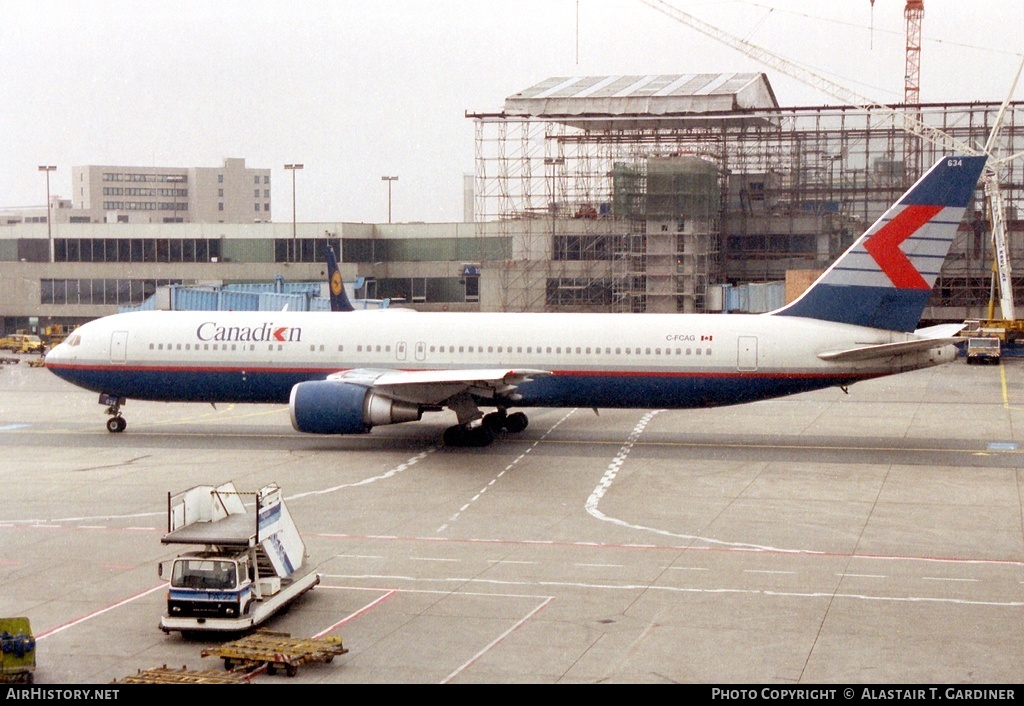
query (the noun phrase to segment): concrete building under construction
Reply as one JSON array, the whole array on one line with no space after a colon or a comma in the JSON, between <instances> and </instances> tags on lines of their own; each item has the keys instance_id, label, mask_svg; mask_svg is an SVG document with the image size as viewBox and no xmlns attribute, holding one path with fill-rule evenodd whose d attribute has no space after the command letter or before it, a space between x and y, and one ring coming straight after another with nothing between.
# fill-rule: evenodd
<instances>
[{"instance_id":1,"label":"concrete building under construction","mask_svg":"<svg viewBox=\"0 0 1024 706\"><path fill-rule=\"evenodd\" d=\"M551 78L507 98L502 112L470 114L475 123L475 219L479 237L501 236L506 245L505 259L481 264L481 272L493 271L501 311L573 310L672 312L722 311L730 285L790 279L798 288L827 266L946 151L907 127L907 120L978 148L985 144L1002 104L994 102L922 104L860 108L831 106L781 107L764 73ZM985 316L991 296L993 250L983 191L979 188L940 276L924 317L932 320L957 320ZM998 168L1012 264L1024 259L1021 219L1022 164L1011 160ZM1017 154L1024 146L1023 103L1010 103L996 142L998 155Z\"/></svg>"}]
</instances>

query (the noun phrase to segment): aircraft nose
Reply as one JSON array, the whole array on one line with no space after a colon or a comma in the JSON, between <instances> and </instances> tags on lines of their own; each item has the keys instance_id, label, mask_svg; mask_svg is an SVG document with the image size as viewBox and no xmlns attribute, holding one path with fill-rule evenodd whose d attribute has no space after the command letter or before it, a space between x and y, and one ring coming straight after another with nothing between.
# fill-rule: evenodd
<instances>
[{"instance_id":1,"label":"aircraft nose","mask_svg":"<svg viewBox=\"0 0 1024 706\"><path fill-rule=\"evenodd\" d=\"M65 343L60 343L45 354L44 359L44 366L49 367L53 364L62 362L65 358L65 354L67 347Z\"/></svg>"}]
</instances>

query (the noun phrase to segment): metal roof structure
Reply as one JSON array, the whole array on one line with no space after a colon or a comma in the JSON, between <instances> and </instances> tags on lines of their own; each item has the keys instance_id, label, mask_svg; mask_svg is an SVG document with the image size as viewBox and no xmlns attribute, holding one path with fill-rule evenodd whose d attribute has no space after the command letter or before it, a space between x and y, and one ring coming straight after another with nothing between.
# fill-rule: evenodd
<instances>
[{"instance_id":1,"label":"metal roof structure","mask_svg":"<svg viewBox=\"0 0 1024 706\"><path fill-rule=\"evenodd\" d=\"M695 74L630 76L624 75L581 77L552 77L506 98L504 108L505 116L527 116L553 119L573 117L597 117L606 119L646 117L689 116L716 113L735 113L739 111L771 111L780 107L765 73L723 73L719 74Z\"/></svg>"}]
</instances>

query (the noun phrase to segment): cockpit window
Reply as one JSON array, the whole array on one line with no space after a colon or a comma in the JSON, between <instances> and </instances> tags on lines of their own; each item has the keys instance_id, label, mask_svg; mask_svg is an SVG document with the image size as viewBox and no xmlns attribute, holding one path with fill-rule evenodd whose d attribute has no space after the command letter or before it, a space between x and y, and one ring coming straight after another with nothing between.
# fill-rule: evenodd
<instances>
[{"instance_id":1,"label":"cockpit window","mask_svg":"<svg viewBox=\"0 0 1024 706\"><path fill-rule=\"evenodd\" d=\"M66 340L67 346L77 346L80 344L81 338L79 334L73 334Z\"/></svg>"}]
</instances>

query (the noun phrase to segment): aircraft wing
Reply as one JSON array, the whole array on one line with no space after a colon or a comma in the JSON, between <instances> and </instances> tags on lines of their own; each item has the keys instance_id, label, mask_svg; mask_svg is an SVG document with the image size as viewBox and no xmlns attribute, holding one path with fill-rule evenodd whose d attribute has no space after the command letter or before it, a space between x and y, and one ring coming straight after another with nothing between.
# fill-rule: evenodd
<instances>
[{"instance_id":1,"label":"aircraft wing","mask_svg":"<svg viewBox=\"0 0 1024 706\"><path fill-rule=\"evenodd\" d=\"M819 353L818 357L824 360L837 362L860 361L878 358L884 358L909 353L924 351L962 342L962 338L943 337L945 338L924 338L901 342L881 344L874 344L842 350Z\"/></svg>"},{"instance_id":2,"label":"aircraft wing","mask_svg":"<svg viewBox=\"0 0 1024 706\"><path fill-rule=\"evenodd\" d=\"M355 369L331 375L329 379L361 384L394 399L425 405L441 405L462 392L478 397L491 398L514 398L514 391L517 386L536 377L552 375L548 370L516 368L497 368L493 369L461 369L406 371Z\"/></svg>"}]
</instances>

